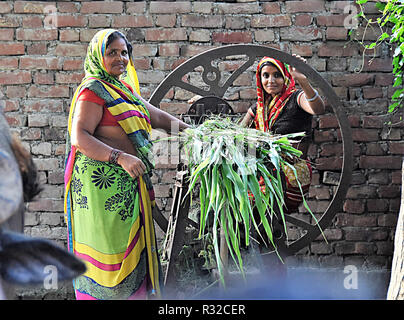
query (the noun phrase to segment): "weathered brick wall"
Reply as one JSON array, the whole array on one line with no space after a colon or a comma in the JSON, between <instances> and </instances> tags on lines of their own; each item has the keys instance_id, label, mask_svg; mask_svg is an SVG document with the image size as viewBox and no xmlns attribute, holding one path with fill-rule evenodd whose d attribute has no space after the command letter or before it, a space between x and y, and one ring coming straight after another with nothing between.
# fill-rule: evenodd
<instances>
[{"instance_id":1,"label":"weathered brick wall","mask_svg":"<svg viewBox=\"0 0 404 320\"><path fill-rule=\"evenodd\" d=\"M240 43L264 44L287 52L302 55L333 87L343 102L353 131L354 149L354 168L351 185L341 211L327 231L328 244L319 239L303 250L297 260L320 266L340 266L351 264L373 268L390 268L393 247L393 236L398 213L401 182L401 163L404 152L403 124L397 115L385 115L392 93L391 52L383 45L377 48L375 59L370 66L366 65L360 74L354 72L362 62L361 47L347 39L348 14L343 11L352 1L252 1L244 0L237 3L196 1L169 2L93 1L59 1L55 2L11 1L0 1L0 90L6 114L13 131L18 134L35 159L44 189L38 200L27 205L26 222L26 233L51 239L65 245L66 233L63 218L63 171L67 117L70 101L74 91L83 76L83 61L88 43L98 29L113 27L124 31L134 47L134 59L141 85L142 96L148 98L163 79L177 66L196 54L221 45ZM314 183L310 193L310 204L315 212L322 212L331 200L341 166L342 149L337 120L329 108L327 113L314 119L314 143L310 149L310 157L315 162ZM159 161L154 178L158 206L167 213L171 207L176 164ZM254 69L250 68L246 74L239 78L235 89L226 96L237 112L244 112L255 99ZM159 107L178 116L187 109L187 99L194 94L173 88ZM220 70L229 73L240 63L236 60L219 63ZM365 38L367 42L376 38L370 31ZM370 15L376 11L370 4L366 10ZM365 62L372 58L373 52L366 52ZM196 73L190 76L190 81L197 81Z\"/></svg>"}]
</instances>

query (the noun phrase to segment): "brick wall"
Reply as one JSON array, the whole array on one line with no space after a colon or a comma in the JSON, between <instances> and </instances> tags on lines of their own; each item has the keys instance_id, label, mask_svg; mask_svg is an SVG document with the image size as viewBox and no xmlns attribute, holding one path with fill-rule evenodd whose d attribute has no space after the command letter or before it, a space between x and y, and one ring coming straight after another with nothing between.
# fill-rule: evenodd
<instances>
[{"instance_id":1,"label":"brick wall","mask_svg":"<svg viewBox=\"0 0 404 320\"><path fill-rule=\"evenodd\" d=\"M355 73L362 60L362 49L353 42L348 42L347 30L344 26L349 14L343 11L352 1L243 1L220 2L192 1L173 2L81 1L36 2L32 1L0 1L0 91L8 121L13 131L18 134L35 159L44 189L37 201L27 204L26 233L51 239L65 246L66 234L63 218L63 168L67 119L70 100L83 75L83 61L88 43L98 29L113 27L124 31L134 46L134 57L143 96L148 98L163 79L177 66L196 54L226 44L244 43L263 44L288 52L302 55L333 87L342 100L353 130L354 162L352 182L342 208L327 231L328 244L319 239L301 251L297 259L312 265L337 266L352 264L372 268L390 268L393 246L393 238L400 202L401 164L404 152L403 133L403 122L399 122L399 115L387 115L386 111L392 92L391 53L385 45L378 47L373 63L365 66L361 73ZM341 167L342 148L336 118L329 108L327 113L314 119L314 143L310 149L310 158L315 162L314 183L310 191L310 205L316 213L322 212L331 200ZM175 165L160 161L153 177L159 207L167 213L171 208ZM238 81L237 85L226 97L238 113L244 112L254 100L254 68L250 68ZM173 88L159 106L170 113L178 115L187 109L186 100L194 94ZM230 73L240 62L236 59L219 63L220 71ZM370 15L376 11L371 3L365 8ZM365 39L370 41L377 36L369 32ZM373 52L366 52L365 62L372 58ZM197 81L196 74L190 76L190 81ZM308 217L301 211L298 216ZM359 36L364 28L358 28Z\"/></svg>"}]
</instances>

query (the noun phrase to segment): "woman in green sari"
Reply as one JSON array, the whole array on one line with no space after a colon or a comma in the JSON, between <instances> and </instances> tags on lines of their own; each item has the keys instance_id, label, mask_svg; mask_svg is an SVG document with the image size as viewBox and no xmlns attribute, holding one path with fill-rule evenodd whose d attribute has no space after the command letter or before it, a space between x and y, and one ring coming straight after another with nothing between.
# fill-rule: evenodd
<instances>
[{"instance_id":1,"label":"woman in green sari","mask_svg":"<svg viewBox=\"0 0 404 320\"><path fill-rule=\"evenodd\" d=\"M188 127L185 123L165 112L151 105L140 96L138 80L131 56L132 47L121 32L111 29L107 29L98 32L90 42L85 61L85 77L75 93L70 107L65 168L65 217L68 228L68 249L86 262L87 272L73 282L77 299L146 299L152 295L158 298L161 296L161 276L151 208L155 205L153 187L150 179L153 167L150 136L152 128L160 128L169 133L173 126L182 130Z\"/></svg>"}]
</instances>

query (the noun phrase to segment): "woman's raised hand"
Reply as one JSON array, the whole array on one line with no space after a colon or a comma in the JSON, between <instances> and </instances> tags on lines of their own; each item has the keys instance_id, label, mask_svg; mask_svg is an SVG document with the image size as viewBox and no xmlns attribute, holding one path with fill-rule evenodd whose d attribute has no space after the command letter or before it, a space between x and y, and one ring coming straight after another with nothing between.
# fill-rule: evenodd
<instances>
[{"instance_id":1,"label":"woman's raised hand","mask_svg":"<svg viewBox=\"0 0 404 320\"><path fill-rule=\"evenodd\" d=\"M134 179L139 177L143 175L146 169L146 167L142 161L137 157L133 155L124 152L119 156L118 160L118 164Z\"/></svg>"},{"instance_id":2,"label":"woman's raised hand","mask_svg":"<svg viewBox=\"0 0 404 320\"><path fill-rule=\"evenodd\" d=\"M299 82L307 80L307 77L296 69L295 67L291 66L290 71L290 73L295 80L295 81ZM291 55L297 58L306 63L307 63L307 60L300 56L295 54L293 54Z\"/></svg>"}]
</instances>

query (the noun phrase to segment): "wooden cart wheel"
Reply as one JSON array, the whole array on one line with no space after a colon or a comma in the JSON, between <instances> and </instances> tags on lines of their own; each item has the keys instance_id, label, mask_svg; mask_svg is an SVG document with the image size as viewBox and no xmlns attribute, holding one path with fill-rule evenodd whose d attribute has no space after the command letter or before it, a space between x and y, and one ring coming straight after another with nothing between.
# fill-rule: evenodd
<instances>
[{"instance_id":1,"label":"wooden cart wheel","mask_svg":"<svg viewBox=\"0 0 404 320\"><path fill-rule=\"evenodd\" d=\"M282 61L297 68L301 72L306 75L315 86L320 89L332 108L339 124L343 149L343 163L339 183L333 197L325 211L318 220L319 225L323 231L330 225L337 212L340 212L351 180L353 164L353 149L351 129L340 99L326 80L315 70L307 64L287 53L269 47L258 45L241 44L225 46L209 50L197 55L180 65L165 78L156 89L149 100L151 104L158 106L163 98L171 88L178 87L203 97L212 96L223 99L224 95L238 77L257 61L266 55ZM277 247L284 257L292 255L307 246L322 233L317 226L291 216L287 215L286 220L289 224L305 230L305 234L295 241L287 243L285 235L281 233L276 240ZM213 60L236 55L247 56L247 61L234 71L228 79L221 84L221 74L218 68L211 65ZM184 77L198 67L203 67L202 79L206 85L205 89L183 81Z\"/></svg>"}]
</instances>

